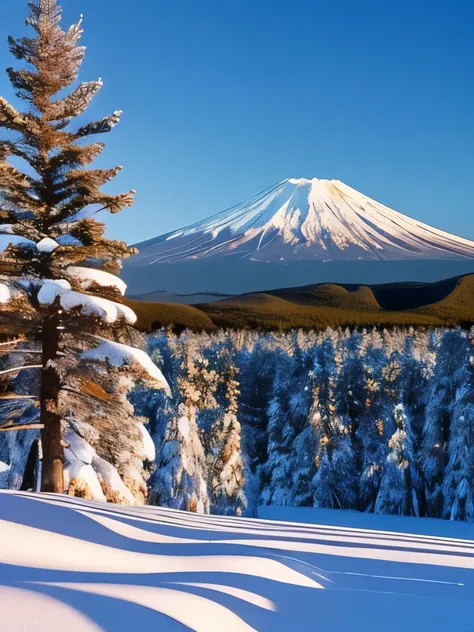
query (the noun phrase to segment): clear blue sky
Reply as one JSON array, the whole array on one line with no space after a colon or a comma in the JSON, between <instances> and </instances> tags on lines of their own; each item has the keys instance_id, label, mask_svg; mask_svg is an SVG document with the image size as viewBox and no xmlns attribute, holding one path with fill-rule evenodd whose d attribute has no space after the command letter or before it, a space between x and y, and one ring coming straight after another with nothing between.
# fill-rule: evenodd
<instances>
[{"instance_id":1,"label":"clear blue sky","mask_svg":"<svg viewBox=\"0 0 474 632\"><path fill-rule=\"evenodd\" d=\"M116 109L124 109L123 122L108 136L102 165L123 164L126 170L114 182L115 191L135 188L138 192L134 208L108 220L110 236L137 242L211 215L287 177L315 177L339 179L403 213L474 240L474 42L474 1L468 0L139 0L62 0L68 24L83 12L87 54L81 75L82 81L102 77L105 84L89 112L95 119ZM2 0L0 11L0 68L15 63L7 52L6 34L23 34L27 0ZM12 98L5 74L0 74L0 95Z\"/></svg>"}]
</instances>

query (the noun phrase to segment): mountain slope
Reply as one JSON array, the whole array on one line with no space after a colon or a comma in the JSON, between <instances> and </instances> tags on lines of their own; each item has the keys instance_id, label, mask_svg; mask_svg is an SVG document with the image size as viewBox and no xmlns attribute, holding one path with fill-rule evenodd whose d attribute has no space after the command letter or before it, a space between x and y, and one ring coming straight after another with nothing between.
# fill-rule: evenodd
<instances>
[{"instance_id":1,"label":"mountain slope","mask_svg":"<svg viewBox=\"0 0 474 632\"><path fill-rule=\"evenodd\" d=\"M441 259L474 258L474 242L455 236L412 219L377 202L337 180L315 179L287 179L247 201L210 218L182 229L137 245L141 252L130 260L130 266L148 266L160 263L174 263L190 260L231 258L266 262L285 261L331 261Z\"/></svg>"}]
</instances>

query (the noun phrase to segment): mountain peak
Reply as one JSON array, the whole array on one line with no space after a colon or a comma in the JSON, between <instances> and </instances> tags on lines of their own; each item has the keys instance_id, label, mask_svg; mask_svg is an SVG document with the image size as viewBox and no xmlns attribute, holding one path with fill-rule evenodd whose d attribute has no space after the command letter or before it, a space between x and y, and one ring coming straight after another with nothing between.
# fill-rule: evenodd
<instances>
[{"instance_id":1,"label":"mountain peak","mask_svg":"<svg viewBox=\"0 0 474 632\"><path fill-rule=\"evenodd\" d=\"M319 261L342 260L385 260L474 258L474 242L455 236L412 219L379 203L338 180L290 178L275 185L244 202L205 220L138 245L140 253L132 259L143 265L209 258L231 258L261 261L281 261L310 260Z\"/></svg>"}]
</instances>

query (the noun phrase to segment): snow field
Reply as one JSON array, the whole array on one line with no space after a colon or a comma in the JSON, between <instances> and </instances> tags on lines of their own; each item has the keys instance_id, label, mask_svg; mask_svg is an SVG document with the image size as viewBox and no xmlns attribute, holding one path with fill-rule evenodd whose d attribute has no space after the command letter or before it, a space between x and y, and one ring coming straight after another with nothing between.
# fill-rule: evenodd
<instances>
[{"instance_id":1,"label":"snow field","mask_svg":"<svg viewBox=\"0 0 474 632\"><path fill-rule=\"evenodd\" d=\"M270 631L423 630L471 630L474 595L474 530L471 525L419 519L369 515L329 510L264 508L261 513L277 520L235 518L201 515L151 507L118 507L61 496L0 492L0 600L2 607L0 630L124 631L134 629L211 632Z\"/></svg>"}]
</instances>

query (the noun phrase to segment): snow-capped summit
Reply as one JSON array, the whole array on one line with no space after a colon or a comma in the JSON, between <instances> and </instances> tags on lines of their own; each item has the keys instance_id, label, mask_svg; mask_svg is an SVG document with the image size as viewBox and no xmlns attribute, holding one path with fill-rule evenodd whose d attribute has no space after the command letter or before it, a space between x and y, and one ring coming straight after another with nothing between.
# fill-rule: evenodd
<instances>
[{"instance_id":1,"label":"snow-capped summit","mask_svg":"<svg viewBox=\"0 0 474 632\"><path fill-rule=\"evenodd\" d=\"M138 245L140 253L132 258L131 265L146 265L212 258L227 258L274 262L281 261L288 262L300 260L329 261L435 259L474 258L474 242L455 236L412 219L377 202L337 180L289 178L248 200L205 220Z\"/></svg>"}]
</instances>

